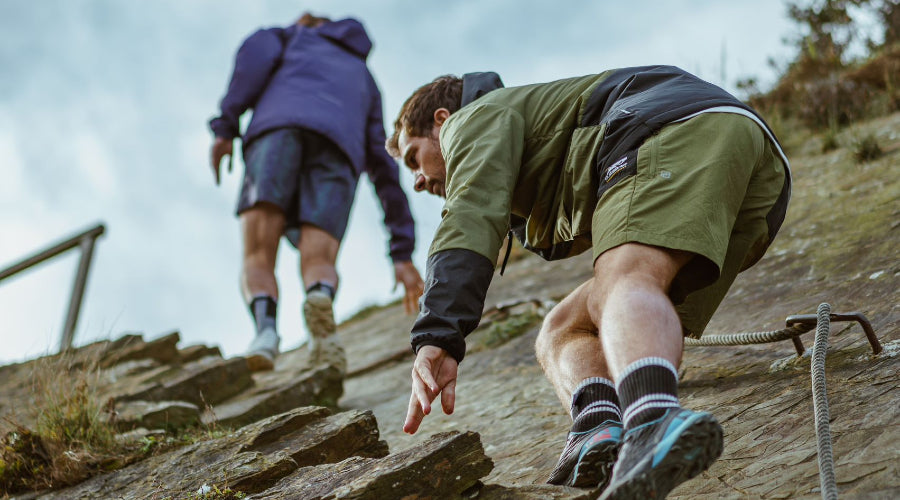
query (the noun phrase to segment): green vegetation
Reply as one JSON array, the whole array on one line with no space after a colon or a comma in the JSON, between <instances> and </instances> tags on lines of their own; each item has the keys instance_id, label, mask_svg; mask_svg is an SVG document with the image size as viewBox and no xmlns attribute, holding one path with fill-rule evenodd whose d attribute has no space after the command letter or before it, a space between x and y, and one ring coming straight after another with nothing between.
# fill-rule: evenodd
<instances>
[{"instance_id":1,"label":"green vegetation","mask_svg":"<svg viewBox=\"0 0 900 500\"><path fill-rule=\"evenodd\" d=\"M227 487L220 488L217 486L205 486L199 491L182 498L185 500L237 500L246 498L246 494L242 492L233 490Z\"/></svg>"},{"instance_id":2,"label":"green vegetation","mask_svg":"<svg viewBox=\"0 0 900 500\"><path fill-rule=\"evenodd\" d=\"M38 360L32 372L34 430L6 418L13 429L0 438L0 495L47 489L55 489L78 483L97 474L121 468L153 454L199 441L219 437L227 433L229 429L219 429L216 424L183 429L177 435L156 436L152 435L128 440L118 439L114 419L110 418L112 401L102 402L97 391L102 373L97 362L76 360L66 354ZM241 498L223 496L207 498Z\"/></svg>"},{"instance_id":3,"label":"green vegetation","mask_svg":"<svg viewBox=\"0 0 900 500\"><path fill-rule=\"evenodd\" d=\"M853 142L854 157L858 163L864 163L878 159L884 154L882 149L877 139L874 134L869 133Z\"/></svg>"},{"instance_id":4,"label":"green vegetation","mask_svg":"<svg viewBox=\"0 0 900 500\"><path fill-rule=\"evenodd\" d=\"M476 336L469 349L470 353L497 347L525 333L540 324L543 318L534 311L528 311L523 313L510 316L504 319L495 321L490 324L484 332Z\"/></svg>"},{"instance_id":5,"label":"green vegetation","mask_svg":"<svg viewBox=\"0 0 900 500\"><path fill-rule=\"evenodd\" d=\"M737 84L747 95L747 100L771 121L792 125L773 127L782 138L800 125L817 131L828 130L823 146L823 153L835 149L838 145L835 139L840 128L859 120L880 116L900 110L900 4L894 0L807 0L787 2L788 14L798 25L798 35L786 41L794 51L793 59L780 69L775 61L769 61L782 74L774 88L765 93L760 92L755 79L750 77ZM879 21L877 32L865 34L855 20L863 13Z\"/></svg>"}]
</instances>

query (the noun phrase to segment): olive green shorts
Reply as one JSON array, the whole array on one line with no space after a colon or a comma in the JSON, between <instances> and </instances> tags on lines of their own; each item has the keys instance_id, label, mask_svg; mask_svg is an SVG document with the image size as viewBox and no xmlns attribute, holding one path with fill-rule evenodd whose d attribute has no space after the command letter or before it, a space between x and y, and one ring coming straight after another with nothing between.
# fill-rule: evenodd
<instances>
[{"instance_id":1,"label":"olive green shorts","mask_svg":"<svg viewBox=\"0 0 900 500\"><path fill-rule=\"evenodd\" d=\"M692 252L697 255L677 275L670 290L670 296L677 309L686 335L700 336L739 272L759 261L770 242L767 217L785 185L785 167L780 157L760 126L748 117L730 113L704 113L688 120L667 125L644 142L638 150L636 174L620 181L603 194L593 214L592 231L594 260L607 250L628 242L632 242Z\"/></svg>"}]
</instances>

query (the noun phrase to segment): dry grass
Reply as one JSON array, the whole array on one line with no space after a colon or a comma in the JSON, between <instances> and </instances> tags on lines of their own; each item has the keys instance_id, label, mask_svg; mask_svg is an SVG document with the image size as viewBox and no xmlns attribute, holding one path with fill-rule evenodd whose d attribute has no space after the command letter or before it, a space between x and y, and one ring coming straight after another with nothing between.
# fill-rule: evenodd
<instances>
[{"instance_id":1,"label":"dry grass","mask_svg":"<svg viewBox=\"0 0 900 500\"><path fill-rule=\"evenodd\" d=\"M201 439L203 431L189 428L182 437L161 439L153 437L136 438L129 441L116 438L115 421L108 415L111 402L102 400L97 391L102 374L96 359L86 359L83 354L52 356L35 361L31 374L31 400L22 406L28 408L30 427L16 422L13 417L6 417L7 428L12 428L0 440L0 497L21 492L60 488L78 483L96 474L120 468L155 453Z\"/></svg>"},{"instance_id":2,"label":"dry grass","mask_svg":"<svg viewBox=\"0 0 900 500\"><path fill-rule=\"evenodd\" d=\"M0 499L22 492L61 488L75 484L100 473L119 469L146 457L200 441L217 438L227 434L232 429L219 426L215 419L209 424L178 429L178 434L155 434L125 438L118 434L112 400L105 400L100 391L104 384L105 373L101 368L105 349L87 346L72 353L46 357L30 362L30 399L20 401L21 415L2 418L3 432L0 438ZM237 498L233 492L222 490L215 496L196 498Z\"/></svg>"},{"instance_id":3,"label":"dry grass","mask_svg":"<svg viewBox=\"0 0 900 500\"><path fill-rule=\"evenodd\" d=\"M10 421L14 429L3 437L0 452L0 490L10 493L59 487L75 483L126 458L115 438L115 430L104 416L105 409L94 390L100 373L95 364L63 355L44 358L35 362L32 374L32 402L30 409L34 414L30 420L35 422L34 430Z\"/></svg>"}]
</instances>

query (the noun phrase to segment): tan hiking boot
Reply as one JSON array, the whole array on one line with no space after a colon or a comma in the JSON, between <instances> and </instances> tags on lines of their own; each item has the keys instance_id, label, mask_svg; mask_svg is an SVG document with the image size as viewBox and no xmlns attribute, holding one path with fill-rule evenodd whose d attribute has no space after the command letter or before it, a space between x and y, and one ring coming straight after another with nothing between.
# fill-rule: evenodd
<instances>
[{"instance_id":1,"label":"tan hiking boot","mask_svg":"<svg viewBox=\"0 0 900 500\"><path fill-rule=\"evenodd\" d=\"M316 290L308 293L303 307L305 319L309 336L309 363L311 367L326 364L338 368L342 375L346 373L346 356L337 335L332 306L333 302L330 296L324 292Z\"/></svg>"}]
</instances>

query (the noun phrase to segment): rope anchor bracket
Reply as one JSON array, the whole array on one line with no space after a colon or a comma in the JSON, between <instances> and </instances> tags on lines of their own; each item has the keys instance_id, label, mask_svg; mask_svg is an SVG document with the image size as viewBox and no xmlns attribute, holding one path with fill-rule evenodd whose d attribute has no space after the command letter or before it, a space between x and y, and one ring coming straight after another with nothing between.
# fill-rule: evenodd
<instances>
[{"instance_id":1,"label":"rope anchor bracket","mask_svg":"<svg viewBox=\"0 0 900 500\"><path fill-rule=\"evenodd\" d=\"M875 334L870 322L865 315L859 312L852 312L848 313L833 313L829 314L830 322L853 321L858 322L863 329L875 355L881 353L883 349ZM817 321L817 314L801 314L787 317L785 321L786 327L791 328L801 325L808 327L807 331L816 327ZM799 357L806 351L799 336L794 336L792 339Z\"/></svg>"}]
</instances>

